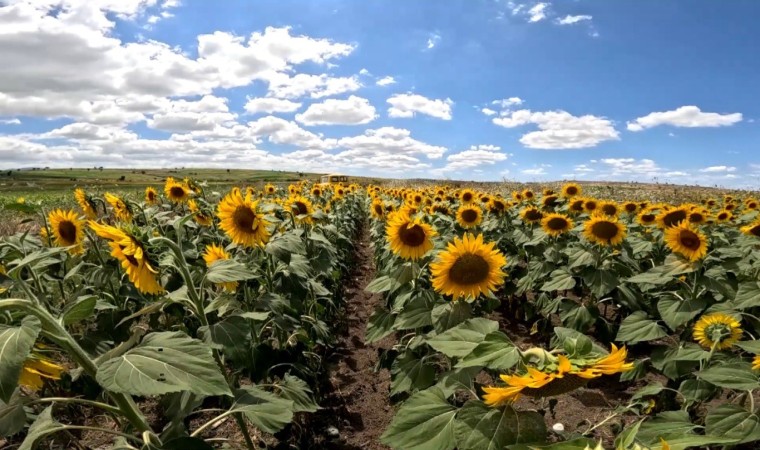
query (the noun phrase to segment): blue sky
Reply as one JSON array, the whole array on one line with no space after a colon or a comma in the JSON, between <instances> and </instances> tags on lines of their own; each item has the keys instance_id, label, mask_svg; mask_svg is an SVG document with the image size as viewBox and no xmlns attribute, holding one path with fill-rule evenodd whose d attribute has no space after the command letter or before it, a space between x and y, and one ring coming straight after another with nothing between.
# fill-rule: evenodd
<instances>
[{"instance_id":1,"label":"blue sky","mask_svg":"<svg viewBox=\"0 0 760 450\"><path fill-rule=\"evenodd\" d=\"M427 177L472 180L637 180L756 188L760 178L760 117L757 46L760 41L760 1L559 0L538 2L493 0L403 1L387 0L236 1L170 0L0 0L0 6L0 104L0 168L43 166L173 167L180 166L294 169L396 177Z\"/></svg>"}]
</instances>

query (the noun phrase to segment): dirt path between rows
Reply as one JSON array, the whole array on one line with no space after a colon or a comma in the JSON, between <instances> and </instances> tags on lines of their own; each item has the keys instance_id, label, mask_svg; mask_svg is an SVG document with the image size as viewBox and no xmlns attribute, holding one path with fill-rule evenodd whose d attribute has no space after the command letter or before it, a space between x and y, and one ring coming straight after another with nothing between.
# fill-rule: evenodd
<instances>
[{"instance_id":1,"label":"dirt path between rows","mask_svg":"<svg viewBox=\"0 0 760 450\"><path fill-rule=\"evenodd\" d=\"M345 294L346 298L345 325L334 352L329 360L329 393L322 403L325 422L325 439L320 448L342 450L385 450L389 448L379 443L380 437L389 424L394 414L389 395L390 374L387 369L374 372L382 349L388 349L395 343L395 338L390 336L371 344L364 344L367 321L382 298L380 295L367 293L363 289L376 277L368 231L365 227L358 241L353 269L346 281Z\"/></svg>"}]
</instances>

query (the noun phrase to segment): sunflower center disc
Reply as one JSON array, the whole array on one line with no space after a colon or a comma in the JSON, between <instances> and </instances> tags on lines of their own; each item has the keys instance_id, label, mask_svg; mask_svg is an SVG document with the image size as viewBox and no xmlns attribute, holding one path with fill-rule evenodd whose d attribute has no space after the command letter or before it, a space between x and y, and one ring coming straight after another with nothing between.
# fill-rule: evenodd
<instances>
[{"instance_id":1,"label":"sunflower center disc","mask_svg":"<svg viewBox=\"0 0 760 450\"><path fill-rule=\"evenodd\" d=\"M125 257L131 265L136 267L139 266L139 263L137 259L130 255L124 255Z\"/></svg>"},{"instance_id":2,"label":"sunflower center disc","mask_svg":"<svg viewBox=\"0 0 760 450\"><path fill-rule=\"evenodd\" d=\"M756 225L749 230L749 233L755 236L759 236L760 238L760 225Z\"/></svg>"},{"instance_id":3,"label":"sunflower center disc","mask_svg":"<svg viewBox=\"0 0 760 450\"><path fill-rule=\"evenodd\" d=\"M571 209L575 211L582 211L584 206L584 202L581 200L575 202L571 205Z\"/></svg>"},{"instance_id":4,"label":"sunflower center disc","mask_svg":"<svg viewBox=\"0 0 760 450\"><path fill-rule=\"evenodd\" d=\"M306 205L304 203L300 202L295 202L294 204L296 207L298 211L298 215L304 215L308 214L308 209Z\"/></svg>"},{"instance_id":5,"label":"sunflower center disc","mask_svg":"<svg viewBox=\"0 0 760 450\"><path fill-rule=\"evenodd\" d=\"M468 193L466 193L462 195L462 200L465 202L470 202L472 199L472 195Z\"/></svg>"},{"instance_id":6,"label":"sunflower center disc","mask_svg":"<svg viewBox=\"0 0 760 450\"><path fill-rule=\"evenodd\" d=\"M243 206L238 206L233 214L233 221L237 229L247 232L253 230L253 226L256 218L254 212L250 208Z\"/></svg>"},{"instance_id":7,"label":"sunflower center disc","mask_svg":"<svg viewBox=\"0 0 760 450\"><path fill-rule=\"evenodd\" d=\"M477 220L478 216L477 212L473 209L467 209L462 212L462 218L465 222L470 223L474 222Z\"/></svg>"},{"instance_id":8,"label":"sunflower center disc","mask_svg":"<svg viewBox=\"0 0 760 450\"><path fill-rule=\"evenodd\" d=\"M184 197L185 193L185 191L182 187L178 186L174 186L170 188L170 193L173 197L178 198Z\"/></svg>"},{"instance_id":9,"label":"sunflower center disc","mask_svg":"<svg viewBox=\"0 0 760 450\"><path fill-rule=\"evenodd\" d=\"M399 231L399 237L402 242L406 245L411 247L415 247L419 246L423 244L426 238L425 231L419 224L415 224L410 227L406 226L401 227Z\"/></svg>"},{"instance_id":10,"label":"sunflower center disc","mask_svg":"<svg viewBox=\"0 0 760 450\"><path fill-rule=\"evenodd\" d=\"M602 207L602 211L606 214L610 216L615 216L617 213L617 209L615 206L611 205L606 205Z\"/></svg>"},{"instance_id":11,"label":"sunflower center disc","mask_svg":"<svg viewBox=\"0 0 760 450\"><path fill-rule=\"evenodd\" d=\"M58 231L62 239L63 240L68 243L74 243L76 240L76 234L77 228L72 222L68 221L62 221L58 227Z\"/></svg>"},{"instance_id":12,"label":"sunflower center disc","mask_svg":"<svg viewBox=\"0 0 760 450\"><path fill-rule=\"evenodd\" d=\"M625 210L630 213L636 211L637 207L635 204L630 204L630 203L625 205Z\"/></svg>"},{"instance_id":13,"label":"sunflower center disc","mask_svg":"<svg viewBox=\"0 0 760 450\"><path fill-rule=\"evenodd\" d=\"M701 242L699 236L695 233L689 230L682 230L680 233L679 240L682 245L687 248L691 250L696 250L700 248Z\"/></svg>"},{"instance_id":14,"label":"sunflower center disc","mask_svg":"<svg viewBox=\"0 0 760 450\"><path fill-rule=\"evenodd\" d=\"M567 222L564 218L558 217L553 217L555 218L551 218L547 223L547 226L552 230L558 231L560 230L564 230L567 226Z\"/></svg>"},{"instance_id":15,"label":"sunflower center disc","mask_svg":"<svg viewBox=\"0 0 760 450\"><path fill-rule=\"evenodd\" d=\"M652 222L655 220L655 216L651 214L646 214L642 216L642 221L646 223L651 222Z\"/></svg>"},{"instance_id":16,"label":"sunflower center disc","mask_svg":"<svg viewBox=\"0 0 760 450\"><path fill-rule=\"evenodd\" d=\"M697 213L692 213L689 217L689 221L692 223L700 223L702 222L704 218L701 214Z\"/></svg>"},{"instance_id":17,"label":"sunflower center disc","mask_svg":"<svg viewBox=\"0 0 760 450\"><path fill-rule=\"evenodd\" d=\"M607 221L601 221L593 224L592 229L592 233L597 237L602 239L609 240L613 239L618 233L618 228L615 223Z\"/></svg>"},{"instance_id":18,"label":"sunflower center disc","mask_svg":"<svg viewBox=\"0 0 760 450\"><path fill-rule=\"evenodd\" d=\"M677 210L664 215L663 222L667 227L671 227L676 225L682 221L686 218L686 212L682 210Z\"/></svg>"},{"instance_id":19,"label":"sunflower center disc","mask_svg":"<svg viewBox=\"0 0 760 450\"><path fill-rule=\"evenodd\" d=\"M474 254L468 253L459 257L451 267L448 274L450 279L455 283L461 285L468 285L477 284L487 279L490 271L490 267L488 263L482 256Z\"/></svg>"},{"instance_id":20,"label":"sunflower center disc","mask_svg":"<svg viewBox=\"0 0 760 450\"><path fill-rule=\"evenodd\" d=\"M571 186L566 189L567 194L572 195L576 195L577 193L577 188L573 187L575 186Z\"/></svg>"},{"instance_id":21,"label":"sunflower center disc","mask_svg":"<svg viewBox=\"0 0 760 450\"><path fill-rule=\"evenodd\" d=\"M375 204L374 207L375 213L378 215L382 215L383 213L383 209L382 205L378 204Z\"/></svg>"},{"instance_id":22,"label":"sunflower center disc","mask_svg":"<svg viewBox=\"0 0 760 450\"><path fill-rule=\"evenodd\" d=\"M535 210L529 210L526 214L525 218L531 221L535 221L540 220L543 216L543 215L540 211L533 209Z\"/></svg>"}]
</instances>

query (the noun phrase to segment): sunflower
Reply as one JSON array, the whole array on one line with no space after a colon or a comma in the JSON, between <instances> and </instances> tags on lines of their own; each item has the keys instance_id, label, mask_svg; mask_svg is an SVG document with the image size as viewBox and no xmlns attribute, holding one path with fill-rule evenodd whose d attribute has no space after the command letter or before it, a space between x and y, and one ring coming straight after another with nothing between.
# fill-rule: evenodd
<instances>
[{"instance_id":1,"label":"sunflower","mask_svg":"<svg viewBox=\"0 0 760 450\"><path fill-rule=\"evenodd\" d=\"M61 375L66 369L47 358L33 352L31 356L25 360L19 377L18 384L34 391L40 390L44 385L44 379L57 381L61 379Z\"/></svg>"},{"instance_id":2,"label":"sunflower","mask_svg":"<svg viewBox=\"0 0 760 450\"><path fill-rule=\"evenodd\" d=\"M505 212L508 207L507 202L501 198L494 197L496 198L492 198L488 205L489 212L499 215Z\"/></svg>"},{"instance_id":3,"label":"sunflower","mask_svg":"<svg viewBox=\"0 0 760 450\"><path fill-rule=\"evenodd\" d=\"M624 239L626 235L626 226L614 218L606 216L594 216L585 222L583 234L588 241L602 245L613 246L619 245Z\"/></svg>"},{"instance_id":4,"label":"sunflower","mask_svg":"<svg viewBox=\"0 0 760 450\"><path fill-rule=\"evenodd\" d=\"M59 208L50 212L48 216L48 222L54 238L53 243L59 247L71 247L68 251L72 254L80 254L84 251L81 244L84 237L84 224L73 210L64 211Z\"/></svg>"},{"instance_id":5,"label":"sunflower","mask_svg":"<svg viewBox=\"0 0 760 450\"><path fill-rule=\"evenodd\" d=\"M717 222L722 223L732 220L733 216L734 215L730 212L732 211L726 210L725 209L717 213L715 217Z\"/></svg>"},{"instance_id":6,"label":"sunflower","mask_svg":"<svg viewBox=\"0 0 760 450\"><path fill-rule=\"evenodd\" d=\"M213 217L209 214L201 210L194 199L190 199L188 202L188 206L189 210L193 213L193 218L199 225L207 227L211 226L213 223Z\"/></svg>"},{"instance_id":7,"label":"sunflower","mask_svg":"<svg viewBox=\"0 0 760 450\"><path fill-rule=\"evenodd\" d=\"M657 219L657 214L650 208L645 208L638 214L637 219L640 224L645 226L649 226L655 224Z\"/></svg>"},{"instance_id":8,"label":"sunflower","mask_svg":"<svg viewBox=\"0 0 760 450\"><path fill-rule=\"evenodd\" d=\"M181 203L185 202L189 199L191 190L186 183L175 181L172 177L168 177L165 184L164 191L167 198L171 201L175 203Z\"/></svg>"},{"instance_id":9,"label":"sunflower","mask_svg":"<svg viewBox=\"0 0 760 450\"><path fill-rule=\"evenodd\" d=\"M419 259L432 249L434 245L432 239L436 232L429 224L424 223L419 219L412 218L409 214L402 212L398 212L390 216L386 228L386 237L390 245L392 251L404 259L415 260Z\"/></svg>"},{"instance_id":10,"label":"sunflower","mask_svg":"<svg viewBox=\"0 0 760 450\"><path fill-rule=\"evenodd\" d=\"M703 224L707 222L709 218L709 214L706 210L699 208L701 209L695 209L689 212L688 217L688 222L695 225Z\"/></svg>"},{"instance_id":11,"label":"sunflower","mask_svg":"<svg viewBox=\"0 0 760 450\"><path fill-rule=\"evenodd\" d=\"M544 188L542 191L542 195L545 196L550 196L555 194L554 190L549 188Z\"/></svg>"},{"instance_id":12,"label":"sunflower","mask_svg":"<svg viewBox=\"0 0 760 450\"><path fill-rule=\"evenodd\" d=\"M745 200L745 207L750 210L754 210L758 209L759 206L760 208L760 204L756 199L752 198L749 198Z\"/></svg>"},{"instance_id":13,"label":"sunflower","mask_svg":"<svg viewBox=\"0 0 760 450\"><path fill-rule=\"evenodd\" d=\"M664 210L658 215L657 220L658 226L663 229L664 229L678 225L681 222L688 219L689 211L686 207L678 207Z\"/></svg>"},{"instance_id":14,"label":"sunflower","mask_svg":"<svg viewBox=\"0 0 760 450\"><path fill-rule=\"evenodd\" d=\"M545 209L550 209L556 207L558 204L558 197L555 195L547 195L542 198L542 204Z\"/></svg>"},{"instance_id":15,"label":"sunflower","mask_svg":"<svg viewBox=\"0 0 760 450\"><path fill-rule=\"evenodd\" d=\"M230 259L230 255L225 249L218 245L214 244L210 244L205 247L203 258L207 267L211 267L216 261ZM229 282L218 283L218 285L223 287L227 292L235 292L239 282L233 281Z\"/></svg>"},{"instance_id":16,"label":"sunflower","mask_svg":"<svg viewBox=\"0 0 760 450\"><path fill-rule=\"evenodd\" d=\"M513 191L512 193L512 197L514 201L520 202L524 200L522 193L518 191Z\"/></svg>"},{"instance_id":17,"label":"sunflower","mask_svg":"<svg viewBox=\"0 0 760 450\"><path fill-rule=\"evenodd\" d=\"M743 332L739 321L732 316L722 313L711 313L713 314L704 315L694 324L693 331L693 338L697 343L708 350L714 347L719 350L727 349L740 339Z\"/></svg>"},{"instance_id":18,"label":"sunflower","mask_svg":"<svg viewBox=\"0 0 760 450\"><path fill-rule=\"evenodd\" d=\"M385 215L385 207L383 201L379 199L374 199L370 207L371 216L376 219L381 220Z\"/></svg>"},{"instance_id":19,"label":"sunflower","mask_svg":"<svg viewBox=\"0 0 760 450\"><path fill-rule=\"evenodd\" d=\"M558 236L569 231L573 226L572 220L568 217L562 214L552 213L554 214L549 214L543 217L541 224L544 231L551 236Z\"/></svg>"},{"instance_id":20,"label":"sunflower","mask_svg":"<svg viewBox=\"0 0 760 450\"><path fill-rule=\"evenodd\" d=\"M479 225L482 221L482 209L474 204L466 204L458 208L456 217L457 223L462 227L466 229L470 229Z\"/></svg>"},{"instance_id":21,"label":"sunflower","mask_svg":"<svg viewBox=\"0 0 760 450\"><path fill-rule=\"evenodd\" d=\"M610 201L603 201L598 204L597 208L597 212L611 217L616 217L619 213L619 206L617 203Z\"/></svg>"},{"instance_id":22,"label":"sunflower","mask_svg":"<svg viewBox=\"0 0 760 450\"><path fill-rule=\"evenodd\" d=\"M97 217L96 208L95 204L85 192L83 189L79 188L74 191L75 198L80 208L88 219L94 219Z\"/></svg>"},{"instance_id":23,"label":"sunflower","mask_svg":"<svg viewBox=\"0 0 760 450\"><path fill-rule=\"evenodd\" d=\"M291 212L295 215L295 220L300 223L312 223L312 219L311 215L313 214L314 210L312 202L307 198L300 195L292 195L284 202L289 208Z\"/></svg>"},{"instance_id":24,"label":"sunflower","mask_svg":"<svg viewBox=\"0 0 760 450\"><path fill-rule=\"evenodd\" d=\"M760 237L760 220L758 220L751 224L745 226L741 228L742 233L753 236L758 237Z\"/></svg>"},{"instance_id":25,"label":"sunflower","mask_svg":"<svg viewBox=\"0 0 760 450\"><path fill-rule=\"evenodd\" d=\"M462 204L468 204L474 201L476 195L474 191L470 189L465 189L460 192L459 198Z\"/></svg>"},{"instance_id":26,"label":"sunflower","mask_svg":"<svg viewBox=\"0 0 760 450\"><path fill-rule=\"evenodd\" d=\"M594 199L590 198L586 199L584 199L584 203L583 206L585 211L589 213L592 213L596 211L598 207L598 201Z\"/></svg>"},{"instance_id":27,"label":"sunflower","mask_svg":"<svg viewBox=\"0 0 760 450\"><path fill-rule=\"evenodd\" d=\"M269 183L265 185L264 190L267 195L271 195L275 194L276 190L276 188L273 184Z\"/></svg>"},{"instance_id":28,"label":"sunflower","mask_svg":"<svg viewBox=\"0 0 760 450\"><path fill-rule=\"evenodd\" d=\"M573 214L577 215L583 213L585 210L584 206L585 202L585 200L581 198L576 198L571 200L568 206L568 210Z\"/></svg>"},{"instance_id":29,"label":"sunflower","mask_svg":"<svg viewBox=\"0 0 760 450\"><path fill-rule=\"evenodd\" d=\"M506 264L506 259L496 247L496 242L484 243L482 234L475 237L468 232L461 239L457 237L447 245L446 249L438 254L437 260L430 265L433 286L436 291L444 295L452 296L454 300L464 297L476 298L482 294L490 294L499 288L507 274L500 269Z\"/></svg>"},{"instance_id":30,"label":"sunflower","mask_svg":"<svg viewBox=\"0 0 760 450\"><path fill-rule=\"evenodd\" d=\"M534 207L530 206L525 208L520 212L520 216L522 220L526 223L530 224L539 223L543 219L544 215L542 211Z\"/></svg>"},{"instance_id":31,"label":"sunflower","mask_svg":"<svg viewBox=\"0 0 760 450\"><path fill-rule=\"evenodd\" d=\"M258 213L258 202L252 201L250 194L245 197L238 191L230 193L221 200L217 208L217 216L220 220L220 226L225 233L236 243L247 247L262 246L269 240L270 234L267 228L269 224L262 215Z\"/></svg>"},{"instance_id":32,"label":"sunflower","mask_svg":"<svg viewBox=\"0 0 760 450\"><path fill-rule=\"evenodd\" d=\"M611 344L611 350L609 354L595 361L580 371L576 372L578 376L585 378L596 378L602 375L612 375L618 373L629 371L633 369L633 363L626 363L627 351L626 347L617 348L616 344Z\"/></svg>"},{"instance_id":33,"label":"sunflower","mask_svg":"<svg viewBox=\"0 0 760 450\"><path fill-rule=\"evenodd\" d=\"M563 186L561 190L561 195L566 198L571 198L576 196L581 195L582 191L581 187L577 184L573 183L568 183Z\"/></svg>"},{"instance_id":34,"label":"sunflower","mask_svg":"<svg viewBox=\"0 0 760 450\"><path fill-rule=\"evenodd\" d=\"M131 210L127 204L119 197L115 195L111 194L107 192L104 196L106 201L110 204L113 209L115 218L119 221L126 222L132 222L132 214Z\"/></svg>"},{"instance_id":35,"label":"sunflower","mask_svg":"<svg viewBox=\"0 0 760 450\"><path fill-rule=\"evenodd\" d=\"M522 196L525 200L529 201L533 199L535 196L535 195L533 191L529 189L526 189L522 191Z\"/></svg>"},{"instance_id":36,"label":"sunflower","mask_svg":"<svg viewBox=\"0 0 760 450\"><path fill-rule=\"evenodd\" d=\"M760 370L760 355L756 355L753 359L752 364L752 369L755 370Z\"/></svg>"},{"instance_id":37,"label":"sunflower","mask_svg":"<svg viewBox=\"0 0 760 450\"><path fill-rule=\"evenodd\" d=\"M664 239L666 244L673 252L678 253L690 261L694 262L704 258L707 252L707 240L704 234L697 228L686 221L682 221L679 225L668 228L664 231Z\"/></svg>"},{"instance_id":38,"label":"sunflower","mask_svg":"<svg viewBox=\"0 0 760 450\"><path fill-rule=\"evenodd\" d=\"M158 202L159 198L158 193L155 188L148 186L150 187L146 187L145 192L145 201L147 204L154 205Z\"/></svg>"},{"instance_id":39,"label":"sunflower","mask_svg":"<svg viewBox=\"0 0 760 450\"><path fill-rule=\"evenodd\" d=\"M431 215L432 214L438 213L447 216L451 216L451 211L449 208L449 206L444 203L435 203L430 207L429 211Z\"/></svg>"},{"instance_id":40,"label":"sunflower","mask_svg":"<svg viewBox=\"0 0 760 450\"><path fill-rule=\"evenodd\" d=\"M636 202L630 201L626 201L628 202L624 202L622 206L624 211L629 214L634 215L638 212L639 208L639 204Z\"/></svg>"},{"instance_id":41,"label":"sunflower","mask_svg":"<svg viewBox=\"0 0 760 450\"><path fill-rule=\"evenodd\" d=\"M322 196L323 194L322 188L318 186L314 186L313 188L312 186L311 193L312 197L318 198Z\"/></svg>"}]
</instances>

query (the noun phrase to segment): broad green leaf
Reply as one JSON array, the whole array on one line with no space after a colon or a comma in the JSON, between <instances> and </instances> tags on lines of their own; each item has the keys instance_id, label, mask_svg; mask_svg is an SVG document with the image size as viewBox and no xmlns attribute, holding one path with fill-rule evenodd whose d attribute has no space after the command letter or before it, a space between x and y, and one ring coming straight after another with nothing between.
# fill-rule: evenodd
<instances>
[{"instance_id":1,"label":"broad green leaf","mask_svg":"<svg viewBox=\"0 0 760 450\"><path fill-rule=\"evenodd\" d=\"M576 281L570 272L564 269L556 269L550 275L551 279L541 286L541 291L555 291L572 289L576 285Z\"/></svg>"},{"instance_id":2,"label":"broad green leaf","mask_svg":"<svg viewBox=\"0 0 760 450\"><path fill-rule=\"evenodd\" d=\"M395 316L383 308L377 308L370 317L368 321L365 337L365 343L371 343L376 342L392 333Z\"/></svg>"},{"instance_id":3,"label":"broad green leaf","mask_svg":"<svg viewBox=\"0 0 760 450\"><path fill-rule=\"evenodd\" d=\"M91 317L95 309L97 302L97 296L86 296L80 297L75 301L66 307L63 312L62 318L64 325L70 325Z\"/></svg>"},{"instance_id":4,"label":"broad green leaf","mask_svg":"<svg viewBox=\"0 0 760 450\"><path fill-rule=\"evenodd\" d=\"M688 412L684 411L665 411L646 421L642 424L636 436L636 438L647 444L653 444L660 441L660 438L668 439L675 437L692 434L699 426L691 422Z\"/></svg>"},{"instance_id":5,"label":"broad green leaf","mask_svg":"<svg viewBox=\"0 0 760 450\"><path fill-rule=\"evenodd\" d=\"M734 443L745 443L760 440L760 416L747 410L741 406L734 404L723 404L716 407L709 409L705 421L705 428L706 434L724 437L734 439Z\"/></svg>"},{"instance_id":6,"label":"broad green leaf","mask_svg":"<svg viewBox=\"0 0 760 450\"><path fill-rule=\"evenodd\" d=\"M251 337L251 330L249 322L243 316L229 316L223 320L209 326L200 327L198 331L208 345L221 349L234 348L238 346L245 346Z\"/></svg>"},{"instance_id":7,"label":"broad green leaf","mask_svg":"<svg viewBox=\"0 0 760 450\"><path fill-rule=\"evenodd\" d=\"M746 351L755 354L760 354L760 340L751 340L747 341L740 341L734 344Z\"/></svg>"},{"instance_id":8,"label":"broad green leaf","mask_svg":"<svg viewBox=\"0 0 760 450\"><path fill-rule=\"evenodd\" d=\"M487 334L498 330L498 322L482 318L472 318L444 332L427 339L427 343L436 350L450 357L463 357L467 355L484 339Z\"/></svg>"},{"instance_id":9,"label":"broad green leaf","mask_svg":"<svg viewBox=\"0 0 760 450\"><path fill-rule=\"evenodd\" d=\"M633 313L624 319L621 325L615 340L629 344L661 338L667 335L666 331L655 321L647 318L646 312L638 311Z\"/></svg>"},{"instance_id":10,"label":"broad green leaf","mask_svg":"<svg viewBox=\"0 0 760 450\"><path fill-rule=\"evenodd\" d=\"M211 348L202 342L181 332L155 332L147 335L140 344L118 357L103 362L98 369L96 376L98 383L106 389L111 391L145 396L181 391L188 391L201 395L231 395L229 388L212 355Z\"/></svg>"},{"instance_id":11,"label":"broad green leaf","mask_svg":"<svg viewBox=\"0 0 760 450\"><path fill-rule=\"evenodd\" d=\"M498 331L490 333L467 355L455 366L461 368L477 366L484 366L494 370L505 370L511 368L520 361L521 355L519 350L509 339L504 333Z\"/></svg>"},{"instance_id":12,"label":"broad green leaf","mask_svg":"<svg viewBox=\"0 0 760 450\"><path fill-rule=\"evenodd\" d=\"M27 316L22 321L20 326L15 327L0 325L0 378L0 398L3 402L8 403L17 387L22 368L41 330L40 320L33 316Z\"/></svg>"},{"instance_id":13,"label":"broad green leaf","mask_svg":"<svg viewBox=\"0 0 760 450\"><path fill-rule=\"evenodd\" d=\"M682 382L678 390L684 397L686 404L691 404L707 400L714 394L717 388L712 384L704 380L692 379L687 379Z\"/></svg>"},{"instance_id":14,"label":"broad green leaf","mask_svg":"<svg viewBox=\"0 0 760 450\"><path fill-rule=\"evenodd\" d=\"M26 424L26 413L24 409L24 405L26 398L20 395L18 390L16 390L7 404L0 399L0 437L5 437L13 435L21 431Z\"/></svg>"},{"instance_id":15,"label":"broad green leaf","mask_svg":"<svg viewBox=\"0 0 760 450\"><path fill-rule=\"evenodd\" d=\"M697 372L696 376L701 379L720 387L732 389L745 390L752 390L760 387L760 383L756 374L752 371L751 364L744 362L735 362L735 363L713 366L701 371Z\"/></svg>"},{"instance_id":16,"label":"broad green leaf","mask_svg":"<svg viewBox=\"0 0 760 450\"><path fill-rule=\"evenodd\" d=\"M555 337L552 338L551 343L552 347L562 347L567 350L578 349L582 350L588 348L589 344L591 347L591 351L600 355L608 355L608 350L595 343L584 334L573 329L562 327L555 327L554 329ZM572 342L571 347L566 343L571 340Z\"/></svg>"},{"instance_id":17,"label":"broad green leaf","mask_svg":"<svg viewBox=\"0 0 760 450\"><path fill-rule=\"evenodd\" d=\"M289 264L291 259L291 255L296 254L304 255L306 247L300 237L296 234L298 230L292 230L278 235L267 243L265 250L268 253L276 257L284 263Z\"/></svg>"},{"instance_id":18,"label":"broad green leaf","mask_svg":"<svg viewBox=\"0 0 760 450\"><path fill-rule=\"evenodd\" d=\"M387 276L380 276L375 279L371 282L365 287L365 291L371 293L381 293L389 291L393 288L396 283L393 279Z\"/></svg>"},{"instance_id":19,"label":"broad green leaf","mask_svg":"<svg viewBox=\"0 0 760 450\"><path fill-rule=\"evenodd\" d=\"M461 302L447 302L435 305L431 315L436 332L441 333L458 325L472 317L472 308L468 303L459 301Z\"/></svg>"},{"instance_id":20,"label":"broad green leaf","mask_svg":"<svg viewBox=\"0 0 760 450\"><path fill-rule=\"evenodd\" d=\"M235 403L231 409L235 411L241 412L259 429L269 433L275 433L283 429L286 425L292 421L294 409L294 405L292 401L287 399L281 398L256 386L249 386L235 391Z\"/></svg>"},{"instance_id":21,"label":"broad green leaf","mask_svg":"<svg viewBox=\"0 0 760 450\"><path fill-rule=\"evenodd\" d=\"M760 293L760 281L746 281L739 284L734 301L734 303L738 309L745 309L755 307L759 305Z\"/></svg>"},{"instance_id":22,"label":"broad green leaf","mask_svg":"<svg viewBox=\"0 0 760 450\"><path fill-rule=\"evenodd\" d=\"M571 269L579 267L589 266L595 264L596 258L594 254L582 247L576 247L578 248L570 249L566 250L565 252L568 256L569 263L568 268Z\"/></svg>"},{"instance_id":23,"label":"broad green leaf","mask_svg":"<svg viewBox=\"0 0 760 450\"><path fill-rule=\"evenodd\" d=\"M634 424L627 427L616 437L615 442L615 449L627 449L634 444L636 436L642 424L645 419L641 419Z\"/></svg>"},{"instance_id":24,"label":"broad green leaf","mask_svg":"<svg viewBox=\"0 0 760 450\"><path fill-rule=\"evenodd\" d=\"M422 359L417 357L409 350L403 357L398 358L394 361L391 369L392 381L390 394L395 395L404 392L409 392L424 389L432 385L435 379L435 367L424 363Z\"/></svg>"},{"instance_id":25,"label":"broad green leaf","mask_svg":"<svg viewBox=\"0 0 760 450\"><path fill-rule=\"evenodd\" d=\"M688 435L684 436L671 437L667 441L667 449L672 450L684 450L697 448L700 449L709 448L709 446L723 444L730 444L737 441L734 439L720 436L708 435ZM662 441L652 443L648 446L649 450L664 450Z\"/></svg>"},{"instance_id":26,"label":"broad green leaf","mask_svg":"<svg viewBox=\"0 0 760 450\"><path fill-rule=\"evenodd\" d=\"M52 406L49 406L42 411L30 427L25 438L17 450L32 450L35 448L38 441L46 436L64 430L65 426L56 421L52 417Z\"/></svg>"},{"instance_id":27,"label":"broad green leaf","mask_svg":"<svg viewBox=\"0 0 760 450\"><path fill-rule=\"evenodd\" d=\"M246 280L254 277L254 273L243 264L232 259L228 259L226 260L218 260L211 264L206 274L206 278L209 282L218 283L232 282Z\"/></svg>"},{"instance_id":28,"label":"broad green leaf","mask_svg":"<svg viewBox=\"0 0 760 450\"><path fill-rule=\"evenodd\" d=\"M456 445L454 434L454 421L457 409L447 402L443 392L437 386L420 392L411 396L396 413L390 425L381 437L381 442L398 450L453 450Z\"/></svg>"},{"instance_id":29,"label":"broad green leaf","mask_svg":"<svg viewBox=\"0 0 760 450\"><path fill-rule=\"evenodd\" d=\"M646 386L640 389L631 397L631 401L636 401L648 396L653 396L659 394L664 388L663 384L658 382Z\"/></svg>"},{"instance_id":30,"label":"broad green leaf","mask_svg":"<svg viewBox=\"0 0 760 450\"><path fill-rule=\"evenodd\" d=\"M566 299L560 304L560 318L563 324L568 327L580 331L586 331L595 323L599 313L598 309L596 305L584 306L586 305L580 305L570 300Z\"/></svg>"},{"instance_id":31,"label":"broad green leaf","mask_svg":"<svg viewBox=\"0 0 760 450\"><path fill-rule=\"evenodd\" d=\"M402 330L420 328L432 324L431 312L433 304L433 300L429 296L423 295L419 295L410 302L405 305L402 312L397 316L393 327L398 330Z\"/></svg>"},{"instance_id":32,"label":"broad green leaf","mask_svg":"<svg viewBox=\"0 0 760 450\"><path fill-rule=\"evenodd\" d=\"M473 390L473 381L476 375L481 371L482 367L467 367L465 368L451 370L440 375L439 379L435 386L441 389L447 398L458 390Z\"/></svg>"},{"instance_id":33,"label":"broad green leaf","mask_svg":"<svg viewBox=\"0 0 760 450\"><path fill-rule=\"evenodd\" d=\"M707 306L707 300L703 297L699 297L695 299L687 299L682 301L676 297L671 295L664 295L659 300L657 304L658 310L663 321L673 330L694 318L702 312Z\"/></svg>"},{"instance_id":34,"label":"broad green leaf","mask_svg":"<svg viewBox=\"0 0 760 450\"><path fill-rule=\"evenodd\" d=\"M470 400L459 410L454 426L454 432L459 450L500 450L509 445L521 443L540 443L544 441L547 431L543 417L538 412L518 411L511 406L496 408L489 407L479 400Z\"/></svg>"},{"instance_id":35,"label":"broad green leaf","mask_svg":"<svg viewBox=\"0 0 760 450\"><path fill-rule=\"evenodd\" d=\"M589 268L583 271L583 280L590 290L592 294L598 298L602 298L616 288L621 283L616 273L610 270L600 269L593 269Z\"/></svg>"},{"instance_id":36,"label":"broad green leaf","mask_svg":"<svg viewBox=\"0 0 760 450\"><path fill-rule=\"evenodd\" d=\"M308 384L299 378L286 373L282 381L274 384L279 391L279 396L293 402L293 412L316 412L319 408L313 398L313 393Z\"/></svg>"},{"instance_id":37,"label":"broad green leaf","mask_svg":"<svg viewBox=\"0 0 760 450\"><path fill-rule=\"evenodd\" d=\"M272 312L266 311L249 311L251 312L246 312L238 314L238 316L249 320L258 321L264 321L268 319Z\"/></svg>"}]
</instances>

